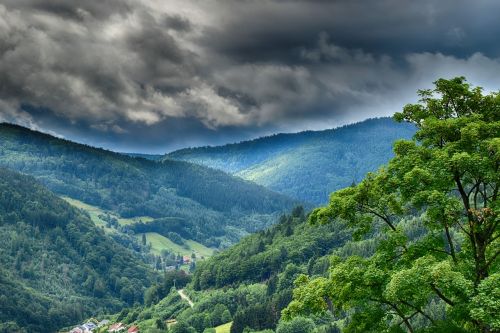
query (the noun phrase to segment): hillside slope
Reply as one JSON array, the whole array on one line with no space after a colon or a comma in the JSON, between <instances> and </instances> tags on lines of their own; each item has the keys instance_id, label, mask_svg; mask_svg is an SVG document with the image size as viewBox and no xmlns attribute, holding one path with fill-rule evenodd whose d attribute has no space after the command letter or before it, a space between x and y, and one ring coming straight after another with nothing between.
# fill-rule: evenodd
<instances>
[{"instance_id":1,"label":"hillside slope","mask_svg":"<svg viewBox=\"0 0 500 333\"><path fill-rule=\"evenodd\" d=\"M216 147L206 147L182 149L168 154L166 158L188 161L223 170L303 201L318 204L327 202L329 193L361 180L367 172L376 170L379 166L387 162L392 156L392 146L395 140L403 138L410 138L416 130L412 125L397 123L388 118L380 118L325 131L310 131L293 134L280 134L239 143Z\"/></svg>"},{"instance_id":2,"label":"hillside slope","mask_svg":"<svg viewBox=\"0 0 500 333\"><path fill-rule=\"evenodd\" d=\"M292 206L294 201L286 197L249 182L220 171L181 161L167 160L161 163L139 158L135 158L67 141L21 127L7 124L0 124L0 165L34 176L54 192L119 213L122 217L148 216L157 219L161 219L158 223L188 238L202 241L207 245L216 246L236 241L240 236L264 227L270 223L276 214Z\"/></svg>"},{"instance_id":3,"label":"hillside slope","mask_svg":"<svg viewBox=\"0 0 500 333\"><path fill-rule=\"evenodd\" d=\"M291 301L294 281L299 274L307 274L318 277L328 275L329 255L334 252L341 254L354 252L359 253L369 252L372 243L354 245L350 240L350 231L342 224L331 224L312 228L307 224L304 210L297 206L290 214L281 216L276 224L267 229L243 238L238 244L199 264L194 273L191 282L185 287L184 291L194 303L193 307L179 297L177 291L170 289L171 285L155 285L146 292L150 301L144 306L126 310L112 318L128 325L140 325L141 331L153 332L166 326L167 322L177 321L179 332L188 332L191 325L197 332L224 324L232 332L242 333L245 327L251 327L251 332L266 329L275 329L280 319L280 313ZM327 326L328 314L317 327Z\"/></svg>"},{"instance_id":4,"label":"hillside slope","mask_svg":"<svg viewBox=\"0 0 500 333\"><path fill-rule=\"evenodd\" d=\"M353 255L368 257L372 255L379 240L378 231L358 241L353 241L351 227L339 221L324 225L311 226L307 221L306 211L300 206L295 208L288 214L282 215L275 224L267 229L243 238L240 242L197 265L191 280L183 290L195 304L192 308L178 296L177 291L170 289L171 285L154 285L146 291L149 299L156 300L139 307L126 310L112 318L116 321L122 321L129 325L139 325L144 332L156 332L174 319L184 328L176 332L194 332L190 326L197 332L214 332L209 329L222 325L232 333L253 332L306 332L339 333L337 318L330 313L314 316L313 320L306 318L314 329L306 330L300 328L290 329L281 319L281 313L292 301L294 282L302 273L312 278L327 278L331 267L331 256L336 255L343 258ZM412 228L406 225L401 225L402 229Z\"/></svg>"},{"instance_id":5,"label":"hillside slope","mask_svg":"<svg viewBox=\"0 0 500 333\"><path fill-rule=\"evenodd\" d=\"M133 252L106 236L102 230L94 226L88 217L72 207L42 186L33 178L0 168L0 332L33 332L52 331L102 311L116 311L135 302L142 302L144 290L158 277Z\"/></svg>"}]
</instances>

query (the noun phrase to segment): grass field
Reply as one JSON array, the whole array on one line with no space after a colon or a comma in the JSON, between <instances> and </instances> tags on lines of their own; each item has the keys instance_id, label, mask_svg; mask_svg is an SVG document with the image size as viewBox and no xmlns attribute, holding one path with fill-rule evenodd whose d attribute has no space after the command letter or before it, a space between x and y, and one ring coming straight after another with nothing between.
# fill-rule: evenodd
<instances>
[{"instance_id":1,"label":"grass field","mask_svg":"<svg viewBox=\"0 0 500 333\"><path fill-rule=\"evenodd\" d=\"M230 333L230 329L232 324L232 322L230 322L225 324L224 324L220 326L216 327L216 333Z\"/></svg>"},{"instance_id":2,"label":"grass field","mask_svg":"<svg viewBox=\"0 0 500 333\"><path fill-rule=\"evenodd\" d=\"M139 221L144 222L148 222L154 220L152 217L146 216L141 216L129 218L123 218L111 212L103 210L97 206L93 206L72 198L64 196L62 196L62 200L63 199L75 207L82 209L88 212L95 224L99 226L105 226L105 222L97 216L103 214L108 214L113 217L117 219L120 225L128 225L139 222Z\"/></svg>"},{"instance_id":3,"label":"grass field","mask_svg":"<svg viewBox=\"0 0 500 333\"><path fill-rule=\"evenodd\" d=\"M63 196L61 198L73 206L77 208L81 209L85 211L89 214L91 219L96 225L96 226L103 227L108 232L112 230L111 228L107 228L106 226L106 222L99 218L99 215L104 214L105 214L105 212L99 208L95 206L89 205L78 200Z\"/></svg>"},{"instance_id":4,"label":"grass field","mask_svg":"<svg viewBox=\"0 0 500 333\"><path fill-rule=\"evenodd\" d=\"M178 245L167 238L157 233L146 233L146 238L148 243L151 243L153 253L159 255L165 249L173 253L178 253L182 255L190 255L194 252L198 258L204 257L206 258L213 255L214 249L209 248L193 240L185 240L185 246ZM106 222L98 216L107 214L117 219L120 225L128 225L139 222L148 222L153 220L153 218L148 216L144 216L129 218L122 218L111 212L103 210L97 206L93 206L72 198L63 196L62 198L74 207L81 209L87 212L92 220L98 227L102 227L107 232L116 232L115 229L106 227ZM137 234L139 241L142 237L142 234Z\"/></svg>"},{"instance_id":5,"label":"grass field","mask_svg":"<svg viewBox=\"0 0 500 333\"><path fill-rule=\"evenodd\" d=\"M213 254L214 250L203 245L195 241L191 240L185 240L186 246L182 246L173 242L169 239L157 233L146 233L146 241L152 245L152 252L159 255L163 249L167 249L170 252L174 253L178 253L182 255L190 255L194 252L198 258L205 257L205 258L209 257ZM142 239L142 234L138 234L137 237Z\"/></svg>"},{"instance_id":6,"label":"grass field","mask_svg":"<svg viewBox=\"0 0 500 333\"><path fill-rule=\"evenodd\" d=\"M117 218L120 225L128 225L133 224L139 222L149 222L154 220L154 218L147 216L138 216L140 217L124 218Z\"/></svg>"}]
</instances>

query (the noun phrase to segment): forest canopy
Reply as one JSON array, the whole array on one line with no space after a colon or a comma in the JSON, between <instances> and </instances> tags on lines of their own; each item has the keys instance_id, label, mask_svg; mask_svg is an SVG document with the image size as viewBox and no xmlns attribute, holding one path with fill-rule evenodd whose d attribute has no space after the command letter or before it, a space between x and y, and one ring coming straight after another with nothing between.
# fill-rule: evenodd
<instances>
[{"instance_id":1,"label":"forest canopy","mask_svg":"<svg viewBox=\"0 0 500 333\"><path fill-rule=\"evenodd\" d=\"M61 328L99 313L115 311L142 301L144 292L159 277L141 259L137 253L119 244L94 225L91 219L81 211L74 208L41 185L33 178L0 167L0 332L53 332Z\"/></svg>"},{"instance_id":2,"label":"forest canopy","mask_svg":"<svg viewBox=\"0 0 500 333\"><path fill-rule=\"evenodd\" d=\"M296 281L293 300L283 312L285 318L321 313L330 310L339 318L345 318L343 332L443 332L496 332L500 330L499 222L500 150L500 93L483 94L482 88L470 86L462 76L450 80L442 79L436 81L433 89L419 91L420 103L406 105L402 111L394 116L396 120L414 123L418 129L413 140L399 140L394 147L395 157L385 166L356 185L333 193L327 206L313 210L308 220L313 225L345 222L351 227L357 239L365 239L376 233L378 246L371 257L352 256L332 258L329 278L312 278L302 274Z\"/></svg>"}]
</instances>

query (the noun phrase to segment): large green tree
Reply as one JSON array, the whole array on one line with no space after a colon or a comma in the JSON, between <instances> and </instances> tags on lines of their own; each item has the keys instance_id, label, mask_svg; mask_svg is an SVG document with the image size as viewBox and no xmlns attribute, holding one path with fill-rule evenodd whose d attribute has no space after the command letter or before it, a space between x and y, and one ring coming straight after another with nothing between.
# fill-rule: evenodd
<instances>
[{"instance_id":1,"label":"large green tree","mask_svg":"<svg viewBox=\"0 0 500 333\"><path fill-rule=\"evenodd\" d=\"M333 193L328 206L314 210L310 216L311 224L346 223L353 227L355 236L359 238L377 235L378 246L374 255L368 258L354 256L346 258L334 257L329 278L311 279L303 275L298 279L293 301L284 312L285 318L330 310L340 317L346 317L344 332L417 331L455 331L500 332L500 275L498 271L500 206L499 196L500 176L500 97L499 93L483 94L481 88L470 86L462 76L449 80L441 79L435 82L435 89L419 90L420 103L407 105L394 118L415 124L418 130L413 140L397 141L394 148L395 156L387 166L368 176L359 184Z\"/></svg>"}]
</instances>

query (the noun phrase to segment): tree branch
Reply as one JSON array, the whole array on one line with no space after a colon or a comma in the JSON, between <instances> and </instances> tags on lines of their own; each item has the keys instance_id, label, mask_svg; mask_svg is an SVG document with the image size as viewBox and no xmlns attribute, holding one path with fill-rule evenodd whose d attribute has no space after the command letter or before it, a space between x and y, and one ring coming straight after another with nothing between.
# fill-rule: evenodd
<instances>
[{"instance_id":1,"label":"tree branch","mask_svg":"<svg viewBox=\"0 0 500 333\"><path fill-rule=\"evenodd\" d=\"M450 249L450 254L455 264L457 263L457 261L454 247L453 240L452 240L448 225L446 223L445 226L445 231L448 242Z\"/></svg>"},{"instance_id":2,"label":"tree branch","mask_svg":"<svg viewBox=\"0 0 500 333\"><path fill-rule=\"evenodd\" d=\"M396 230L395 226L391 223L389 217L380 213L376 211L370 207L366 205L361 205L370 213L371 213L380 218L394 231L396 231Z\"/></svg>"},{"instance_id":3,"label":"tree branch","mask_svg":"<svg viewBox=\"0 0 500 333\"><path fill-rule=\"evenodd\" d=\"M430 285L431 287L441 299L451 306L454 306L455 304L455 303L444 295L434 284L435 283L431 283Z\"/></svg>"},{"instance_id":4,"label":"tree branch","mask_svg":"<svg viewBox=\"0 0 500 333\"><path fill-rule=\"evenodd\" d=\"M435 322L430 316L425 313L419 308L410 303L403 300L399 300L402 301L400 302L412 308L419 313L425 317L433 324L435 324Z\"/></svg>"},{"instance_id":5,"label":"tree branch","mask_svg":"<svg viewBox=\"0 0 500 333\"><path fill-rule=\"evenodd\" d=\"M500 250L498 251L487 261L485 265L485 266L486 271L489 267L500 254Z\"/></svg>"}]
</instances>

